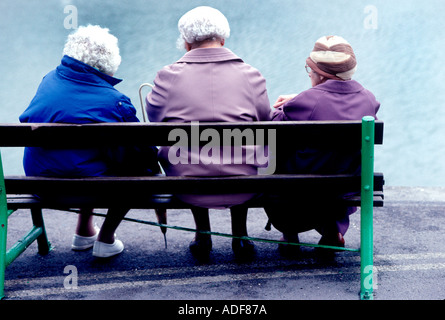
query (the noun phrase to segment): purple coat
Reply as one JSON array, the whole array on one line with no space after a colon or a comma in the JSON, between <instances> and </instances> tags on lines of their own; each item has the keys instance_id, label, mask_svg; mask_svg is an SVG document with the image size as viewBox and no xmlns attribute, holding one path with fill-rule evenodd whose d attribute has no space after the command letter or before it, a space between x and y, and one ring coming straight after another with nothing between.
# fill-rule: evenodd
<instances>
[{"instance_id":1,"label":"purple coat","mask_svg":"<svg viewBox=\"0 0 445 320\"><path fill-rule=\"evenodd\" d=\"M273 121L312 121L335 120L360 120L365 116L372 116L377 118L376 114L379 110L380 104L371 92L367 90L355 80L344 81L336 80L329 80L299 94L274 112L273 117ZM329 153L305 149L307 150L285 150L287 155L281 154L278 160L278 170L283 171L299 173L354 173L359 169L360 161L359 157L349 154Z\"/></svg>"},{"instance_id":2,"label":"purple coat","mask_svg":"<svg viewBox=\"0 0 445 320\"><path fill-rule=\"evenodd\" d=\"M318 85L299 94L274 112L273 121L361 120L365 116L372 116L376 117L380 104L371 92L362 87L357 81L328 80L324 83ZM334 208L329 202L315 206L310 202L302 201L294 198L289 200L295 202L295 208L290 211L277 207L265 209L275 227L285 233L296 233L306 231L315 228L322 234L328 229L334 228L344 235L349 226L349 215L355 211L356 207L346 208ZM360 165L360 150L353 150L349 152L340 152L310 149L300 150L288 149L286 150L278 150L277 161L277 172L304 173L359 173ZM311 195L302 195L301 199L308 199ZM321 221L331 222L321 226ZM290 212L303 214L287 214Z\"/></svg>"},{"instance_id":3,"label":"purple coat","mask_svg":"<svg viewBox=\"0 0 445 320\"><path fill-rule=\"evenodd\" d=\"M296 121L327 120L360 120L367 115L376 117L380 104L371 92L365 89L361 84L354 80L345 81L333 80L328 81L307 90L299 94L274 112L273 117L274 121L292 120Z\"/></svg>"},{"instance_id":4,"label":"purple coat","mask_svg":"<svg viewBox=\"0 0 445 320\"><path fill-rule=\"evenodd\" d=\"M162 69L158 72L154 82L155 88L147 95L146 102L147 114L151 122L189 122L193 121L208 122L266 121L271 120L272 113L267 93L265 80L258 70L247 64L227 48L207 48L195 49L188 52L177 62ZM180 176L223 176L256 174L258 168L256 164L248 164L243 158L240 164L233 156L229 164L223 163L222 159L217 163L207 163L205 154L198 152L191 152L186 155L190 158L184 163L171 164L168 156L170 148L162 146L159 153L160 161L167 175ZM218 208L239 204L253 196L235 197L229 195L229 197L207 197L201 196L195 201L188 197L187 201L198 206Z\"/></svg>"}]
</instances>

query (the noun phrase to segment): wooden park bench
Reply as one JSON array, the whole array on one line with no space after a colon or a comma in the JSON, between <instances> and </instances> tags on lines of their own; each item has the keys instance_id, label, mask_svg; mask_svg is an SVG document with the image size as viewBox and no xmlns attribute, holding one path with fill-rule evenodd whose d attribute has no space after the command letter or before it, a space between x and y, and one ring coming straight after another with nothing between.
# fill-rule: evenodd
<instances>
[{"instance_id":1,"label":"wooden park bench","mask_svg":"<svg viewBox=\"0 0 445 320\"><path fill-rule=\"evenodd\" d=\"M0 124L0 147L7 152L7 148L31 146L58 148L76 148L139 145L174 146L179 142L169 134L181 132L189 136L200 134L205 130L223 136L229 132L263 134L265 144L277 143L279 149L281 143L304 147L321 147L336 150L353 148L362 150L362 167L361 176L342 174L316 175L302 174L266 174L250 176L210 177L177 177L155 176L121 177L56 178L48 177L4 176L0 158L0 297L4 297L4 284L5 270L32 242L37 241L39 254L47 254L51 248L46 233L41 209L69 210L82 207L99 208L122 207L137 209L174 208L191 208L188 204L180 201L173 195L183 193L191 194L226 193L261 193L265 195L248 202L246 206L259 208L272 204L267 196L269 190L288 190L293 194L311 191L321 200L328 199L333 192L358 192L356 196L339 200L348 205L361 207L361 243L359 248L361 261L360 299L373 299L372 277L373 267L373 207L383 206L383 175L374 171L374 144L383 144L383 122L367 116L362 121L270 122L214 123L106 123L78 125L74 124ZM25 236L7 249L7 233L8 217L17 209L30 209L34 226ZM62 196L73 196L62 201L54 200L42 200L33 195L41 193ZM258 140L245 138L242 144L258 144ZM221 139L221 143L234 144L225 139ZM314 244L296 244L301 245L321 246ZM342 250L355 250L346 248L335 248Z\"/></svg>"}]
</instances>

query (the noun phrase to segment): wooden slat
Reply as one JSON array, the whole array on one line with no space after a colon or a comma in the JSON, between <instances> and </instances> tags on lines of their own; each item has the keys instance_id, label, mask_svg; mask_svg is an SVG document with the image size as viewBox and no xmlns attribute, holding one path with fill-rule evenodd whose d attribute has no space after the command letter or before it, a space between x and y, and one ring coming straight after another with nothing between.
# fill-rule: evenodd
<instances>
[{"instance_id":1,"label":"wooden slat","mask_svg":"<svg viewBox=\"0 0 445 320\"><path fill-rule=\"evenodd\" d=\"M39 208L66 209L83 207L87 206L97 208L107 208L115 206L124 207L128 207L128 202L126 198L113 200L107 199L73 199L65 200L60 202L54 201L43 201L31 195L27 197L10 198L8 195L8 207L14 210L20 209ZM172 195L168 197L152 197L132 199L131 208L136 209L147 209L160 208L162 207L172 209L186 209L190 208L190 205L181 201ZM257 207L261 208L267 205L272 205L276 204L275 202L263 197L248 202L248 207L253 208ZM359 196L357 196L342 200L342 203L352 206L360 206L361 200ZM373 198L375 207L383 207L384 201L380 195L375 194ZM321 199L320 197L319 201L324 201L327 199Z\"/></svg>"},{"instance_id":2,"label":"wooden slat","mask_svg":"<svg viewBox=\"0 0 445 320\"><path fill-rule=\"evenodd\" d=\"M92 198L84 199L77 199L73 198L64 200L60 202L54 201L43 201L35 196L31 195L8 195L7 199L8 207L14 210L20 209L39 208L61 209L68 210L66 209L85 207L85 206L97 208L107 208L115 206L124 207L128 207L128 200L124 198L120 199L96 199ZM136 209L152 209L156 208L183 209L189 209L190 205L181 201L172 195L159 196L131 199L131 208ZM276 204L273 199L262 197L247 202L250 208L262 208L267 205L271 206ZM360 206L361 200L359 195L342 200L342 203L352 206ZM384 201L382 196L377 192L374 193L374 207L383 207ZM324 201L327 199L319 199L319 201Z\"/></svg>"},{"instance_id":3,"label":"wooden slat","mask_svg":"<svg viewBox=\"0 0 445 320\"><path fill-rule=\"evenodd\" d=\"M211 129L218 132L222 144L224 135L235 130L243 132L262 130L265 137L274 132L276 141L290 141L295 146L327 146L332 147L347 146L353 148L361 145L361 121L299 121L279 122L267 121L267 122L201 123L193 125L189 123L120 123L76 124L0 124L0 137L7 137L0 140L0 146L8 147L35 146L58 148L82 148L94 146L127 145L135 145L139 144L165 146L177 144L178 139L173 136L170 142L168 137L172 130L181 130L190 138L194 129L200 135L203 130ZM381 144L383 140L383 122L376 120L375 144ZM254 143L258 143L256 137Z\"/></svg>"},{"instance_id":4,"label":"wooden slat","mask_svg":"<svg viewBox=\"0 0 445 320\"><path fill-rule=\"evenodd\" d=\"M257 192L276 191L282 193L311 192L324 193L336 193L356 191L360 190L360 177L349 175L298 175L285 174L281 175L255 176L217 177L213 178L201 177L96 177L71 179L67 178L58 178L11 176L4 177L7 193L20 193L31 194L42 193L46 194L97 195L141 194L160 193L190 193L203 194ZM375 191L382 191L384 182L382 174L375 174Z\"/></svg>"}]
</instances>

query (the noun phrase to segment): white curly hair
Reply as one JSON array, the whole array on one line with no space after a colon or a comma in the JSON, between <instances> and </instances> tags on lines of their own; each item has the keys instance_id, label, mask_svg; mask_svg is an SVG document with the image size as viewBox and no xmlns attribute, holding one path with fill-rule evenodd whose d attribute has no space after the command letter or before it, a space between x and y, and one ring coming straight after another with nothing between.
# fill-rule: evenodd
<instances>
[{"instance_id":1,"label":"white curly hair","mask_svg":"<svg viewBox=\"0 0 445 320\"><path fill-rule=\"evenodd\" d=\"M224 15L218 10L214 8L206 6L199 6L189 11L180 18L178 22L178 27L182 40L190 44L214 38L227 39L230 35L230 29L228 21Z\"/></svg>"},{"instance_id":2,"label":"white curly hair","mask_svg":"<svg viewBox=\"0 0 445 320\"><path fill-rule=\"evenodd\" d=\"M121 62L121 58L118 45L118 39L110 33L108 28L103 28L97 25L89 25L87 26L81 26L73 33L69 35L63 51L63 55L67 55L88 65L108 75L114 75L116 72Z\"/></svg>"}]
</instances>

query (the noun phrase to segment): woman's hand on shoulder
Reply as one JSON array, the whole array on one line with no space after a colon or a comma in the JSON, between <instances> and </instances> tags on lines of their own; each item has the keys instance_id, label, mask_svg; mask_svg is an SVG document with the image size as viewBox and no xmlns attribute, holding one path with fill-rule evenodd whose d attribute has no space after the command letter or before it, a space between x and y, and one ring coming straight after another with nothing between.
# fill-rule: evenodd
<instances>
[{"instance_id":1,"label":"woman's hand on shoulder","mask_svg":"<svg viewBox=\"0 0 445 320\"><path fill-rule=\"evenodd\" d=\"M276 101L273 106L273 108L278 108L280 107L290 100L296 96L298 95L296 94L292 94L290 95L280 95Z\"/></svg>"}]
</instances>

